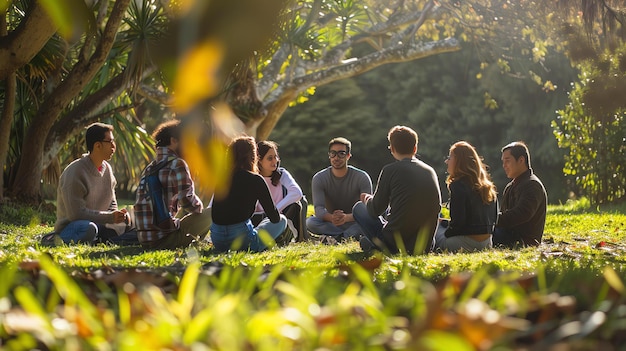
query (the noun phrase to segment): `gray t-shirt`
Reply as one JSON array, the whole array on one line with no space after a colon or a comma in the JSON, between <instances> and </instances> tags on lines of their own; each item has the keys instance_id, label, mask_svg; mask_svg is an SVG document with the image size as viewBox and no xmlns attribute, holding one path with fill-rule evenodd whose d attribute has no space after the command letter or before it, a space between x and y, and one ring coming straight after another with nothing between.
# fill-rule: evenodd
<instances>
[{"instance_id":1,"label":"gray t-shirt","mask_svg":"<svg viewBox=\"0 0 626 351\"><path fill-rule=\"evenodd\" d=\"M331 168L330 166L314 174L312 181L312 193L315 216L321 218L327 213L331 213L337 210L342 210L345 214L350 214L355 203L359 201L361 193L372 193L372 184L371 179L368 174L364 171L352 166L348 166L348 171L346 175L340 178L333 175Z\"/></svg>"}]
</instances>

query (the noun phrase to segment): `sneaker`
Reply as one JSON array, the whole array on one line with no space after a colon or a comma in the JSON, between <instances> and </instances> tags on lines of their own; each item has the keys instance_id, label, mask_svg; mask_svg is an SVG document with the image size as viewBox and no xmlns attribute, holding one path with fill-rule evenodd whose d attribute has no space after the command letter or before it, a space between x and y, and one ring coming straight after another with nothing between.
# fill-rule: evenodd
<instances>
[{"instance_id":1,"label":"sneaker","mask_svg":"<svg viewBox=\"0 0 626 351\"><path fill-rule=\"evenodd\" d=\"M63 240L61 239L59 235L53 232L48 234L43 235L40 241L41 246L52 247L59 246L64 244Z\"/></svg>"},{"instance_id":2,"label":"sneaker","mask_svg":"<svg viewBox=\"0 0 626 351\"><path fill-rule=\"evenodd\" d=\"M360 246L362 250L366 253L369 253L375 250L376 248L374 244L365 236L362 236L359 241Z\"/></svg>"},{"instance_id":3,"label":"sneaker","mask_svg":"<svg viewBox=\"0 0 626 351\"><path fill-rule=\"evenodd\" d=\"M335 237L327 235L326 235L319 241L323 244L332 246L336 245L340 244L339 243Z\"/></svg>"},{"instance_id":4,"label":"sneaker","mask_svg":"<svg viewBox=\"0 0 626 351\"><path fill-rule=\"evenodd\" d=\"M288 224L286 228L283 233L276 238L275 241L277 246L287 246L292 240L294 236L294 234L293 230L295 230L293 224L289 225L289 223L292 221L288 220Z\"/></svg>"},{"instance_id":5,"label":"sneaker","mask_svg":"<svg viewBox=\"0 0 626 351\"><path fill-rule=\"evenodd\" d=\"M292 221L293 220L288 219L287 222L287 226L290 230L292 233L292 241L293 239L298 237L298 232L295 227Z\"/></svg>"}]
</instances>

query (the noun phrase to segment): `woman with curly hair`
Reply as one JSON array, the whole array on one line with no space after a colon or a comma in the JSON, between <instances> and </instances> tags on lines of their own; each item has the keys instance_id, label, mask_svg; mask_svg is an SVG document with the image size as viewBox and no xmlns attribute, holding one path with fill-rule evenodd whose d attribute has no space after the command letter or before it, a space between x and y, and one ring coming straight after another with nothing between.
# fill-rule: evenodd
<instances>
[{"instance_id":1,"label":"woman with curly hair","mask_svg":"<svg viewBox=\"0 0 626 351\"><path fill-rule=\"evenodd\" d=\"M228 192L224 198L214 197L212 205L212 212L211 239L216 250L220 252L231 250L247 250L255 252L263 251L273 244L272 239L280 245L288 243L292 238L283 238L284 235L294 235L287 228L287 218L278 212L264 179L258 172L257 164L258 160L257 149L255 139L249 136L243 136L233 139L228 148L233 164L232 178ZM251 218L255 210L257 200L261 205L267 217L256 226L252 225ZM263 232L270 234L265 239L261 236Z\"/></svg>"},{"instance_id":2,"label":"woman with curly hair","mask_svg":"<svg viewBox=\"0 0 626 351\"><path fill-rule=\"evenodd\" d=\"M442 220L435 236L435 249L452 252L481 250L492 247L492 235L497 217L498 210L497 191L487 171L487 167L482 161L475 148L467 142L459 141L452 145L446 160L448 176L446 180L450 195L449 205L450 215L450 221Z\"/></svg>"}]
</instances>

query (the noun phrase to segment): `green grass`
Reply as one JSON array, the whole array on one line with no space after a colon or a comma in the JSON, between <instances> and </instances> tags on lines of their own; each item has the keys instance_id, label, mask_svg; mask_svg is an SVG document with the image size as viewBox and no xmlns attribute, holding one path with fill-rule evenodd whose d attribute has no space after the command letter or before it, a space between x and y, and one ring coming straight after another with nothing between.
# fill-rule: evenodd
<instances>
[{"instance_id":1,"label":"green grass","mask_svg":"<svg viewBox=\"0 0 626 351\"><path fill-rule=\"evenodd\" d=\"M440 350L516 349L533 345L539 348L566 342L573 349L589 349L607 345L621 345L626 324L626 293L625 206L591 208L586 200L549 207L543 245L519 250L496 249L477 253L449 254L445 253L416 256L367 256L354 241L333 247L314 243L299 243L257 254L241 253L216 254L206 241L186 250L144 251L141 247L93 246L81 245L50 248L38 246L39 235L49 232L55 217L46 211L3 205L0 210L0 307L0 344L10 351L39 347L54 349L103 349L103 344L119 350L141 349L290 350L330 349L335 350L419 349ZM22 323L9 329L8 319L22 317ZM59 321L73 327L64 331ZM19 305L26 315L14 311Z\"/></svg>"},{"instance_id":2,"label":"green grass","mask_svg":"<svg viewBox=\"0 0 626 351\"><path fill-rule=\"evenodd\" d=\"M477 253L453 254L442 253L419 256L403 256L383 257L382 265L375 272L377 280L394 280L401 266L407 265L416 276L435 281L446 277L451 273L477 270L534 272L541 266L548 271L584 269L597 275L608 265L623 273L625 260L626 212L623 206L604 209L590 209L587 201L580 201L549 207L543 245L538 248L528 248L520 250L497 249ZM54 216L30 209L1 206L1 214L4 219L0 225L0 262L5 263L34 259L42 252L47 252L62 266L86 269L103 266L120 267L154 267L185 266L197 256L201 263L217 262L231 266L263 266L280 265L293 270L316 268L335 274L341 265L367 260L368 256L361 251L356 241L336 246L328 246L315 243L296 243L287 247L273 249L259 254L237 253L215 254L207 242L198 243L193 250L145 251L140 247L123 247L102 245L92 246L85 245L67 246L53 248L39 247L38 240L42 234L52 231Z\"/></svg>"}]
</instances>

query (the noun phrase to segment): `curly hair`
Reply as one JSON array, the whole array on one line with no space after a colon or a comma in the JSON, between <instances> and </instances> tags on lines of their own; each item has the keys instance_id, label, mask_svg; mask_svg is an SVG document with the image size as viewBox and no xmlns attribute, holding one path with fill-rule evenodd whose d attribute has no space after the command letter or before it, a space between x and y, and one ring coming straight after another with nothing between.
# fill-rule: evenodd
<instances>
[{"instance_id":1,"label":"curly hair","mask_svg":"<svg viewBox=\"0 0 626 351\"><path fill-rule=\"evenodd\" d=\"M180 139L181 133L180 120L170 120L159 125L155 130L152 135L157 147L162 147L169 146L171 142L171 138Z\"/></svg>"},{"instance_id":2,"label":"curly hair","mask_svg":"<svg viewBox=\"0 0 626 351\"><path fill-rule=\"evenodd\" d=\"M228 148L234 162L234 170L244 170L256 173L258 173L258 167L257 165L258 159L256 143L254 137L244 135L235 138L230 144Z\"/></svg>"},{"instance_id":3,"label":"curly hair","mask_svg":"<svg viewBox=\"0 0 626 351\"><path fill-rule=\"evenodd\" d=\"M487 170L488 166L483 163L482 159L478 154L475 148L467 142L463 141L459 141L452 145L449 153L454 154L456 162L454 170L454 174L449 174L446 180L447 186L454 181L464 178L469 182L473 189L479 193L484 204L490 203L496 199L497 195L496 187L492 181Z\"/></svg>"}]
</instances>

